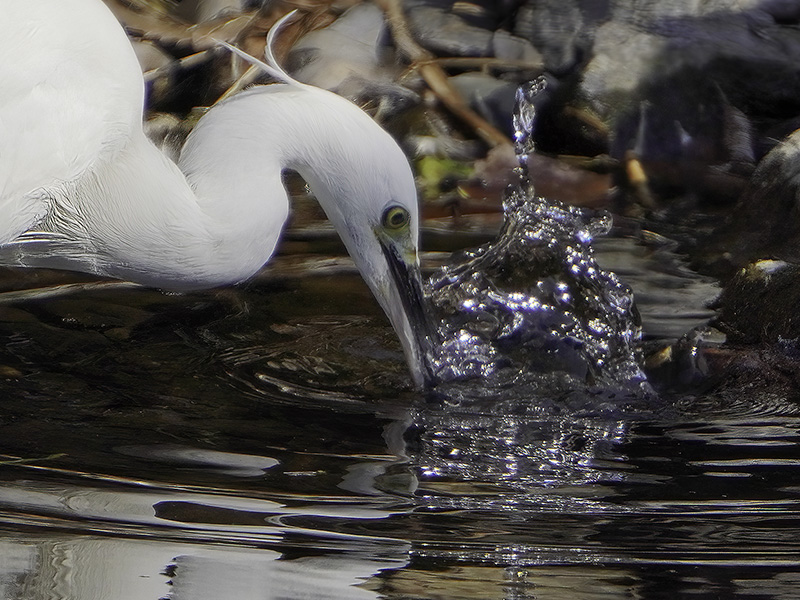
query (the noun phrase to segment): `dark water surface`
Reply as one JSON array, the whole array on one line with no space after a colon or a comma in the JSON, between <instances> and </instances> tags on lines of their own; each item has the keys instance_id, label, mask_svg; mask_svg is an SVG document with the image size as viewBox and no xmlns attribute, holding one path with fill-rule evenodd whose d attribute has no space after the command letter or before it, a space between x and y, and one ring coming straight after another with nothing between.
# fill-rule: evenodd
<instances>
[{"instance_id":1,"label":"dark water surface","mask_svg":"<svg viewBox=\"0 0 800 600\"><path fill-rule=\"evenodd\" d=\"M737 395L687 394L616 406L611 399L531 397L509 387L479 401L461 401L413 392L395 337L357 276L334 275L290 280L263 279L244 288L198 295L168 296L150 290L111 287L46 298L33 296L0 304L0 599L225 599L376 598L399 599L800 598L800 406L780 395L742 390ZM69 276L42 272L6 273L2 281L27 287L50 286ZM667 321L680 312L671 294L662 309Z\"/></svg>"}]
</instances>

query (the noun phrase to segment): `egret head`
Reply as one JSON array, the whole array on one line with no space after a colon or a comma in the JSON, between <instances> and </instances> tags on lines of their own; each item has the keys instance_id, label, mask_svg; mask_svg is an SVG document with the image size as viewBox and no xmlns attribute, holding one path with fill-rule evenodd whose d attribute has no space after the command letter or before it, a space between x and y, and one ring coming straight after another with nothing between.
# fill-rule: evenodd
<instances>
[{"instance_id":1,"label":"egret head","mask_svg":"<svg viewBox=\"0 0 800 600\"><path fill-rule=\"evenodd\" d=\"M342 239L361 274L387 315L399 338L416 384L421 385L433 382L431 363L437 333L426 309L418 259L419 213L414 178L406 157L393 138L353 104L337 96L334 103L335 111L329 116L337 123L332 131L330 120L325 125L319 149L322 154L315 163L297 169L306 180Z\"/></svg>"}]
</instances>

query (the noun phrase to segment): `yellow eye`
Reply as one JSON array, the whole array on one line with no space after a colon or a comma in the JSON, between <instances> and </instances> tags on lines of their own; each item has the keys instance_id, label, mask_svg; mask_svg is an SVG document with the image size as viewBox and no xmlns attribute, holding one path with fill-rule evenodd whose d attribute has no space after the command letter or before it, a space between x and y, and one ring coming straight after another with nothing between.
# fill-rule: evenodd
<instances>
[{"instance_id":1,"label":"yellow eye","mask_svg":"<svg viewBox=\"0 0 800 600\"><path fill-rule=\"evenodd\" d=\"M383 225L386 229L393 230L398 230L407 226L410 221L410 215L407 209L400 206L393 206L386 209L383 216Z\"/></svg>"}]
</instances>

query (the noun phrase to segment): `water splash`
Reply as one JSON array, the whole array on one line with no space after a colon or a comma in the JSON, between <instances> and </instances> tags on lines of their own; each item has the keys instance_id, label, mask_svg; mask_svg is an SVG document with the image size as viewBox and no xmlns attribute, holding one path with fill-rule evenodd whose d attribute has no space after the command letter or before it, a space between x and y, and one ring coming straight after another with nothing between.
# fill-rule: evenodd
<instances>
[{"instance_id":1,"label":"water splash","mask_svg":"<svg viewBox=\"0 0 800 600\"><path fill-rule=\"evenodd\" d=\"M458 261L435 274L428 283L430 296L441 320L440 333L444 341L436 367L442 382L481 377L498 384L513 383L546 375L550 385L556 377L566 388L596 386L646 390L648 385L637 361L636 351L641 332L630 289L613 274L598 267L591 245L593 239L610 231L611 219L607 213L593 213L536 196L527 171L527 160L534 147L533 138L535 118L534 97L545 87L541 78L518 89L514 123L519 182L508 190L504 202L505 221L497 241L463 254Z\"/></svg>"}]
</instances>

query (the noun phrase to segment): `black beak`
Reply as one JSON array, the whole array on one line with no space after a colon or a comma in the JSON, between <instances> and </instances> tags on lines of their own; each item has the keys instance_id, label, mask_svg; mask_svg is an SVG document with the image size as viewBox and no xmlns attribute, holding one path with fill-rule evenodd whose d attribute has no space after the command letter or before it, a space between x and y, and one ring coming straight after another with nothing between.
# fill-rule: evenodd
<instances>
[{"instance_id":1,"label":"black beak","mask_svg":"<svg viewBox=\"0 0 800 600\"><path fill-rule=\"evenodd\" d=\"M416 345L419 365L423 380L424 387L429 388L434 387L437 382L434 364L440 343L440 337L437 325L432 317L426 296L423 291L421 275L418 264L408 262L401 257L395 245L381 241L381 247L413 334L413 341Z\"/></svg>"}]
</instances>

